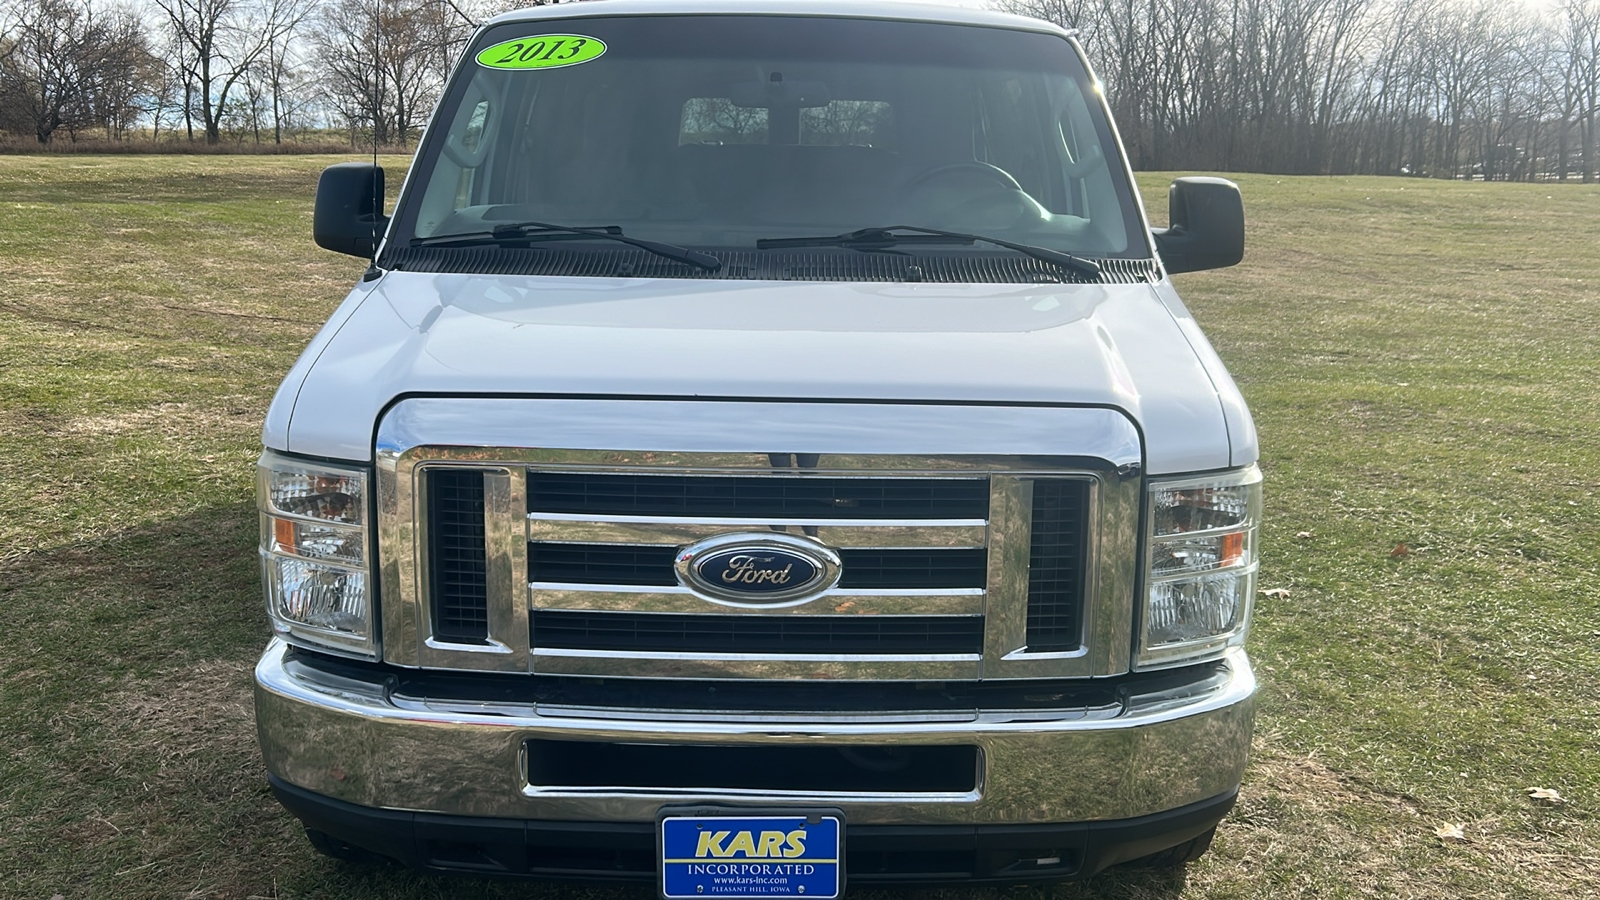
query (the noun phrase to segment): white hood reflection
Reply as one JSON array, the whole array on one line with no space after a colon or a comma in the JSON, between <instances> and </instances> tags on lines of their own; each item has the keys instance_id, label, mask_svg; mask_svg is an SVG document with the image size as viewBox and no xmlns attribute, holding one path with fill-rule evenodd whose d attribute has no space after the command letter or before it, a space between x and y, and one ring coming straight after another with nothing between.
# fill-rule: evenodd
<instances>
[{"instance_id":1,"label":"white hood reflection","mask_svg":"<svg viewBox=\"0 0 1600 900\"><path fill-rule=\"evenodd\" d=\"M1124 409L1144 430L1151 471L1185 471L1229 466L1229 439L1218 391L1167 303L1148 285L1011 285L714 281L665 279L541 278L392 272L329 329L296 366L303 378L291 415L269 415L266 443L296 452L339 458L369 459L374 422L396 397L434 394L772 398L1090 405Z\"/></svg>"}]
</instances>

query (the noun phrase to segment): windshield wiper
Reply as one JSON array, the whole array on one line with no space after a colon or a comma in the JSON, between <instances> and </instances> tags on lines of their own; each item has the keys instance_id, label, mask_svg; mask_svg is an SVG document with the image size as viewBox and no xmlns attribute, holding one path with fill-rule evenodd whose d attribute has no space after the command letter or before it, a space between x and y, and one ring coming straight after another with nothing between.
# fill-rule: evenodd
<instances>
[{"instance_id":1,"label":"windshield wiper","mask_svg":"<svg viewBox=\"0 0 1600 900\"><path fill-rule=\"evenodd\" d=\"M1097 263L1068 253L987 236L906 225L895 225L878 228L866 228L844 234L825 236L767 239L761 239L756 242L757 249L835 246L863 250L878 250L906 244L963 243L984 242L1010 249L1038 260L1058 265L1091 278L1099 277L1102 269Z\"/></svg>"},{"instance_id":2,"label":"windshield wiper","mask_svg":"<svg viewBox=\"0 0 1600 900\"><path fill-rule=\"evenodd\" d=\"M658 256L691 265L710 272L718 271L722 265L720 260L708 254L670 244L624 236L619 226L580 227L531 222L497 225L491 231L443 235L411 240L412 247L441 246L465 246L486 244L513 245L544 241L596 238L615 241L633 246Z\"/></svg>"}]
</instances>

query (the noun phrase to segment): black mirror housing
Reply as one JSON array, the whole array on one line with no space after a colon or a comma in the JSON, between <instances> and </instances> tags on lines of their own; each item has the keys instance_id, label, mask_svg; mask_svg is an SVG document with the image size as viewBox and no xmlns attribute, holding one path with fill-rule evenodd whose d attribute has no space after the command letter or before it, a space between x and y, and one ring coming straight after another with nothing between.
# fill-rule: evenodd
<instances>
[{"instance_id":1,"label":"black mirror housing","mask_svg":"<svg viewBox=\"0 0 1600 900\"><path fill-rule=\"evenodd\" d=\"M315 243L324 249L370 259L387 227L389 219L382 214L384 202L384 173L382 168L371 163L352 162L337 164L326 168L320 176L315 199L313 227Z\"/></svg>"},{"instance_id":2,"label":"black mirror housing","mask_svg":"<svg viewBox=\"0 0 1600 900\"><path fill-rule=\"evenodd\" d=\"M1236 265L1243 259L1245 236L1242 198L1236 184L1223 178L1195 176L1176 179L1169 188L1169 228L1151 230L1167 274L1206 270Z\"/></svg>"}]
</instances>

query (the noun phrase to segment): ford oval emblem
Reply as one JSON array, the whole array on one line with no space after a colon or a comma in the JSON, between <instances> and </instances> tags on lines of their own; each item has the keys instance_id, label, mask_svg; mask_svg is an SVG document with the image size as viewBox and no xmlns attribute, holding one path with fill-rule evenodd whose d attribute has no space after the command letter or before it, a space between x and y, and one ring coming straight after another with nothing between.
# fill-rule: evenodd
<instances>
[{"instance_id":1,"label":"ford oval emblem","mask_svg":"<svg viewBox=\"0 0 1600 900\"><path fill-rule=\"evenodd\" d=\"M712 602L735 606L763 606L798 605L813 599L834 585L841 574L838 554L814 540L780 534L745 534L720 535L685 547L676 556L676 570L681 583Z\"/></svg>"}]
</instances>

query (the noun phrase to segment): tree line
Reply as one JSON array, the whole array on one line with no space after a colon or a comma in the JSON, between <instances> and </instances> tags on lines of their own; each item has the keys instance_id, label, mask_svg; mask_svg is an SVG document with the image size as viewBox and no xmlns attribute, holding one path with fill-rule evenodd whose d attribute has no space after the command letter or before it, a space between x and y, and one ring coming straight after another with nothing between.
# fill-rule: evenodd
<instances>
[{"instance_id":1,"label":"tree line","mask_svg":"<svg viewBox=\"0 0 1600 900\"><path fill-rule=\"evenodd\" d=\"M1494 0L994 0L1001 6L1077 29L1101 79L1136 169L1392 174L1500 180L1593 180L1600 163L1600 0L1559 0L1539 14ZM16 0L0 18L0 131L45 145L81 137L171 139L214 145L228 140L279 143L317 123L345 129L353 142L404 146L416 138L459 52L479 21L519 0Z\"/></svg>"},{"instance_id":2,"label":"tree line","mask_svg":"<svg viewBox=\"0 0 1600 900\"><path fill-rule=\"evenodd\" d=\"M1102 82L1136 169L1204 169L1292 174L1393 174L1495 180L1595 180L1600 102L1600 0L1558 0L1542 13L1494 0L1001 0L1007 8L1076 28Z\"/></svg>"},{"instance_id":3,"label":"tree line","mask_svg":"<svg viewBox=\"0 0 1600 900\"><path fill-rule=\"evenodd\" d=\"M405 146L417 137L459 52L479 22L503 8L542 4L542 0L246 0L17 0L9 14L0 13L0 132L49 145L88 136L116 141L130 138L136 128L145 140L178 140L213 146L225 142L281 143L320 124L346 129L352 142Z\"/></svg>"}]
</instances>

